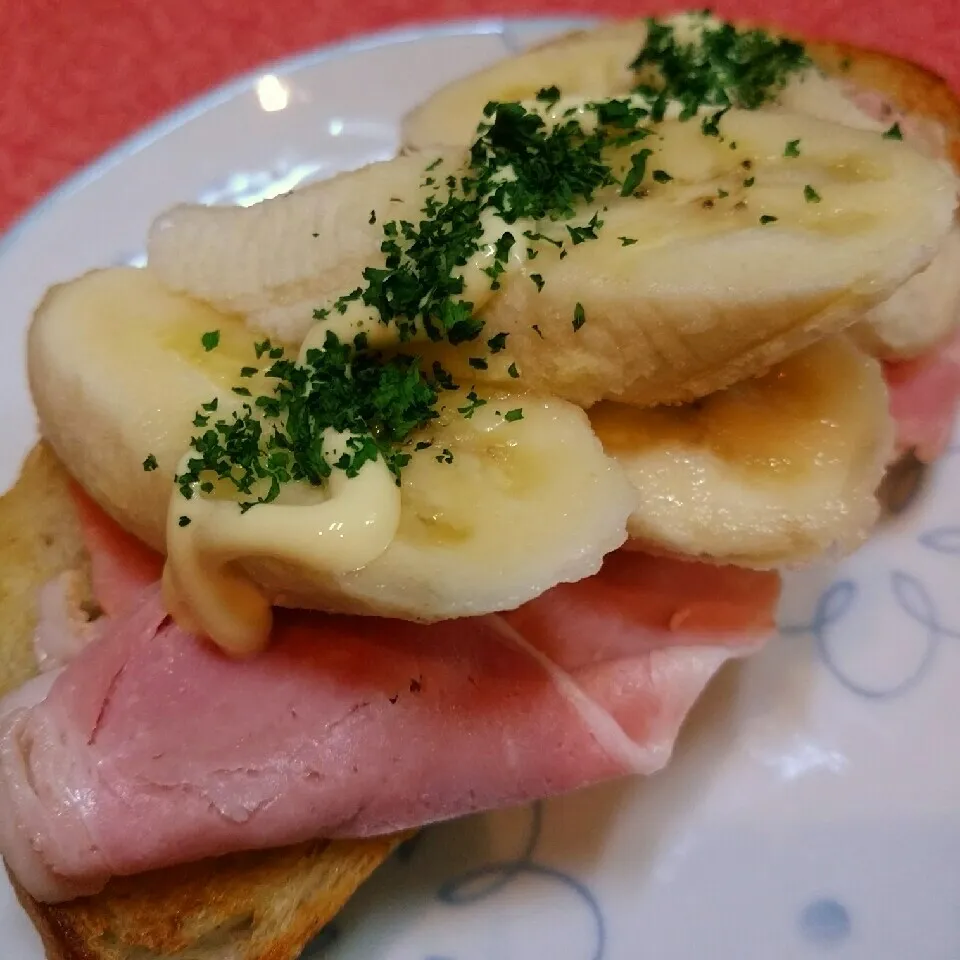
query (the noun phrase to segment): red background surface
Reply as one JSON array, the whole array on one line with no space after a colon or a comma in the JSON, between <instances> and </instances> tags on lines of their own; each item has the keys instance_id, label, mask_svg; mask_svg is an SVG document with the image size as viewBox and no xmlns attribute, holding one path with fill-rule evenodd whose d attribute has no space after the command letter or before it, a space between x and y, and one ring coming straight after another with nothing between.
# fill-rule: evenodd
<instances>
[{"instance_id":1,"label":"red background surface","mask_svg":"<svg viewBox=\"0 0 960 960\"><path fill-rule=\"evenodd\" d=\"M68 175L167 110L239 72L266 61L352 35L406 23L500 15L599 13L635 15L677 7L701 6L702 0L676 4L638 0L521 0L511 3L500 0L335 0L0 0L0 230ZM818 36L847 40L912 57L960 86L960 0L717 0L713 8L724 15L759 19Z\"/></svg>"}]
</instances>

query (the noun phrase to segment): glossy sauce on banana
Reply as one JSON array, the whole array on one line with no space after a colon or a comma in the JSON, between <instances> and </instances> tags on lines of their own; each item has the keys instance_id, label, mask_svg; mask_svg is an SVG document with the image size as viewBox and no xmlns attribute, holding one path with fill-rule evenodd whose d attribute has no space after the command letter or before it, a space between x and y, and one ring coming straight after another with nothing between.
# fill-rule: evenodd
<instances>
[{"instance_id":1,"label":"glossy sauce on banana","mask_svg":"<svg viewBox=\"0 0 960 960\"><path fill-rule=\"evenodd\" d=\"M589 412L591 422L606 450L614 456L637 456L648 450L663 447L704 451L723 462L725 469L756 482L792 484L821 468L849 459L851 443L859 442L836 417L851 414L850 384L860 383L863 369L875 363L850 347L827 341L793 356L765 375L712 394L695 403L644 410L609 402L598 403ZM863 405L874 404L875 396L864 397Z\"/></svg>"}]
</instances>

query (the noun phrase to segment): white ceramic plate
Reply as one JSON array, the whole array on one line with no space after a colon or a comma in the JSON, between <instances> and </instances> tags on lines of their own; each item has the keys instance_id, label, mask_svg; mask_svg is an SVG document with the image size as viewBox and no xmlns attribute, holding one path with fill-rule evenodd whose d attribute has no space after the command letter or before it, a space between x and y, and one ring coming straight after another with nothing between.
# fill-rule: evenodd
<instances>
[{"instance_id":1,"label":"white ceramic plate","mask_svg":"<svg viewBox=\"0 0 960 960\"><path fill-rule=\"evenodd\" d=\"M724 672L690 721L671 767L652 780L617 783L528 809L484 816L432 829L377 874L309 953L330 960L668 960L955 960L960 957L960 637L960 459L947 457L912 510L844 564L790 579L782 608L783 636L747 665ZM59 189L0 242L0 394L5 422L0 447L0 482L9 483L35 432L22 370L22 336L32 307L48 285L94 266L137 258L151 217L177 200L248 201L287 189L297 182L392 154L400 116L434 88L527 43L573 25L569 20L474 23L390 33L292 60L222 88L139 135ZM6 960L41 960L40 944L4 882L0 891L0 956Z\"/></svg>"}]
</instances>

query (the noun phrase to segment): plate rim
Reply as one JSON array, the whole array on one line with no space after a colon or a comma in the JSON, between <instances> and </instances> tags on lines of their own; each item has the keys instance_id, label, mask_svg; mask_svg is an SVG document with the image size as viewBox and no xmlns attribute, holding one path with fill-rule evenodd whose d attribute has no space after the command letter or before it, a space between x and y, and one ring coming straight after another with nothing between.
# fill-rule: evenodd
<instances>
[{"instance_id":1,"label":"plate rim","mask_svg":"<svg viewBox=\"0 0 960 960\"><path fill-rule=\"evenodd\" d=\"M271 60L266 60L223 81L163 112L153 120L141 126L62 179L23 210L0 233L0 259L4 258L22 237L56 204L71 197L124 161L153 145L179 128L247 90L265 73L284 76L328 62L370 50L432 38L496 35L505 35L510 29L555 25L587 25L600 19L594 15L572 13L540 16L499 16L417 21L373 31L363 32Z\"/></svg>"}]
</instances>

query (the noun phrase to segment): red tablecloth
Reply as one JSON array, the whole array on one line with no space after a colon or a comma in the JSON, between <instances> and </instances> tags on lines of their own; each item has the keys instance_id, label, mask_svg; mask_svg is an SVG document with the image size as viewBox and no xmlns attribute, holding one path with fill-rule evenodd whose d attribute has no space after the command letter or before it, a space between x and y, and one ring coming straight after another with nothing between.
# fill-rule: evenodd
<instances>
[{"instance_id":1,"label":"red tablecloth","mask_svg":"<svg viewBox=\"0 0 960 960\"><path fill-rule=\"evenodd\" d=\"M0 229L61 180L136 129L186 99L258 63L355 34L407 22L512 15L584 12L635 15L673 7L695 7L702 3L664 3L651 0L521 0L512 4L503 0L354 0L0 0ZM960 0L720 0L713 6L720 14L759 19L817 35L852 41L912 57L950 79L960 90Z\"/></svg>"}]
</instances>

